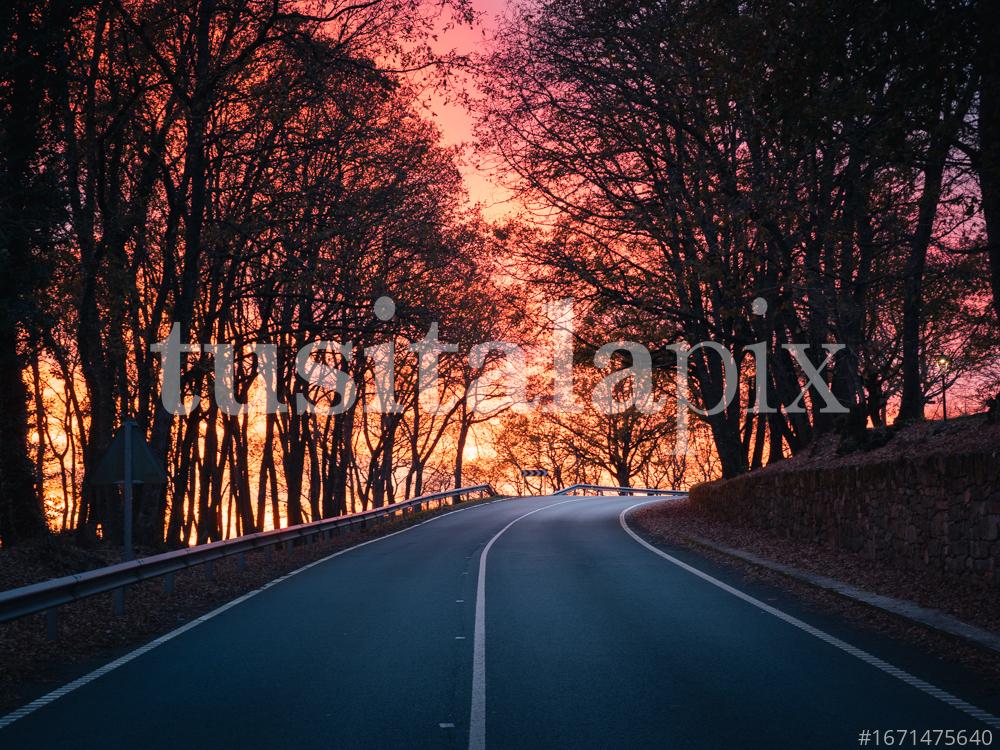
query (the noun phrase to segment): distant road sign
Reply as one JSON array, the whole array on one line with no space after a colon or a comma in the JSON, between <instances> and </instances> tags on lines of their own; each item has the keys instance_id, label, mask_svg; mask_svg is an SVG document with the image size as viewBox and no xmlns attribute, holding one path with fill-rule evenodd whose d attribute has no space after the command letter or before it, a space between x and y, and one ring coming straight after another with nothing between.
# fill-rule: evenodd
<instances>
[{"instance_id":1,"label":"distant road sign","mask_svg":"<svg viewBox=\"0 0 1000 750\"><path fill-rule=\"evenodd\" d=\"M157 461L145 440L142 432L134 421L126 420L119 429L100 462L91 480L95 484L125 484L128 480L132 484L163 484L167 478L164 471Z\"/></svg>"},{"instance_id":2,"label":"distant road sign","mask_svg":"<svg viewBox=\"0 0 1000 750\"><path fill-rule=\"evenodd\" d=\"M95 484L123 484L123 504L124 508L123 529L124 544L123 557L125 561L133 560L132 530L133 520L133 485L142 483L157 484L165 483L167 479L165 472L157 461L136 422L126 419L122 424L90 480ZM119 613L123 613L123 594L119 592L116 596L116 608Z\"/></svg>"},{"instance_id":3,"label":"distant road sign","mask_svg":"<svg viewBox=\"0 0 1000 750\"><path fill-rule=\"evenodd\" d=\"M545 477L549 476L547 470L541 469L532 469L530 470L522 470L522 476L527 477L532 476Z\"/></svg>"}]
</instances>

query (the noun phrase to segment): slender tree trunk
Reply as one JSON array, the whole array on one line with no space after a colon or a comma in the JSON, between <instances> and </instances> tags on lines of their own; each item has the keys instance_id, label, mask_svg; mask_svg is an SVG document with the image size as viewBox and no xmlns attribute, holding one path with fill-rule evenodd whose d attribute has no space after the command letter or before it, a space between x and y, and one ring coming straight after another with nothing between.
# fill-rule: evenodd
<instances>
[{"instance_id":1,"label":"slender tree trunk","mask_svg":"<svg viewBox=\"0 0 1000 750\"><path fill-rule=\"evenodd\" d=\"M273 451L274 427L276 418L274 414L266 414L264 442L262 448L262 453L258 477L257 496L256 500L257 504L256 514L259 528L263 530L266 509L267 489L270 469L274 462ZM279 527L275 524L274 529Z\"/></svg>"},{"instance_id":2,"label":"slender tree trunk","mask_svg":"<svg viewBox=\"0 0 1000 750\"><path fill-rule=\"evenodd\" d=\"M289 525L297 525L303 523L301 499L305 457L304 415L293 415L288 416L283 455L283 463L287 492L287 519Z\"/></svg>"},{"instance_id":3,"label":"slender tree trunk","mask_svg":"<svg viewBox=\"0 0 1000 750\"><path fill-rule=\"evenodd\" d=\"M462 486L462 479L464 452L470 428L469 417L467 411L467 406L464 402L461 408L459 427L459 433L456 446L456 452L454 472L454 486L456 489Z\"/></svg>"},{"instance_id":4,"label":"slender tree trunk","mask_svg":"<svg viewBox=\"0 0 1000 750\"><path fill-rule=\"evenodd\" d=\"M35 449L35 480L39 507L44 509L45 487L45 476L44 472L47 431L46 426L46 418L43 395L41 377L37 354L31 361L32 385L34 404L34 416L36 440Z\"/></svg>"},{"instance_id":5,"label":"slender tree trunk","mask_svg":"<svg viewBox=\"0 0 1000 750\"><path fill-rule=\"evenodd\" d=\"M911 243L909 255L905 266L902 337L903 349L902 362L903 384L899 416L900 420L923 420L925 399L921 369L922 354L920 341L922 317L923 281L928 249L942 189L944 162L948 150L947 144L939 141L929 148L927 165L924 171L924 183L919 205L917 225Z\"/></svg>"}]
</instances>

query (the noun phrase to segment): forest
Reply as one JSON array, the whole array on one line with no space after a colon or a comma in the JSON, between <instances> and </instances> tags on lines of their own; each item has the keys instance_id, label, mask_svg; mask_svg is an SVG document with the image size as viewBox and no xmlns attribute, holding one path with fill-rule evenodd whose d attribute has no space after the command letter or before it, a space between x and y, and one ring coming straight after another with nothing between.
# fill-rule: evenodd
<instances>
[{"instance_id":1,"label":"forest","mask_svg":"<svg viewBox=\"0 0 1000 750\"><path fill-rule=\"evenodd\" d=\"M169 480L137 491L134 538L146 548L178 548L376 507L437 490L488 481L511 495L542 490L522 469L546 469L545 487L588 481L674 487L741 474L804 451L826 434L860 444L897 425L941 416L946 391L950 413L1000 409L1000 74L993 5L979 0L737 2L733 0L515 0L498 16L473 0L10 0L0 7L0 538L4 547L63 533L85 544L122 538L120 491L90 480L122 420L135 419ZM611 341L635 341L651 351L657 392L677 397L677 342L718 341L735 360L737 399L715 414L690 414L691 438L678 452L675 409L604 414L582 395L578 410L553 406L552 384L570 368L580 393L630 360L626 353L599 367L594 352ZM174 415L162 403L163 372L155 346L175 331L181 342L229 344L234 352L227 385L243 410L224 409L212 396L218 372L210 346L186 355L180 387L199 407ZM314 358L350 374L358 394L350 408L274 411L266 398L334 406L339 396L300 377L295 353L315 343ZM527 351L528 398L550 408L528 410L481 389L509 363L500 350L470 359L476 344L515 341ZM704 349L688 362L692 406L714 405L732 382L720 357ZM476 126L470 143L452 146L427 108L444 95L460 103ZM396 410L366 409L384 386L372 359L345 356L347 341L357 350L377 346L392 363ZM488 211L466 183L471 160L509 193L504 212ZM847 413L830 415L787 346L800 343ZM456 350L442 354L433 394L421 383L418 348L431 331ZM483 30L475 51L458 53L440 41L455 27ZM572 300L572 335L554 311L557 300ZM571 357L553 359L553 341L568 334ZM769 354L767 372L755 372L752 346ZM393 300L392 315L377 314L383 297ZM752 409L761 387L770 409Z\"/></svg>"}]
</instances>

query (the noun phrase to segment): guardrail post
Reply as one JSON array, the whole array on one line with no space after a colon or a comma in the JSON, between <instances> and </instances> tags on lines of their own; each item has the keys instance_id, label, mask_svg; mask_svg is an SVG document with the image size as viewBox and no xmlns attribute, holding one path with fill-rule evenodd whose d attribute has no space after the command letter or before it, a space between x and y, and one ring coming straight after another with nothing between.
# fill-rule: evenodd
<instances>
[{"instance_id":1,"label":"guardrail post","mask_svg":"<svg viewBox=\"0 0 1000 750\"><path fill-rule=\"evenodd\" d=\"M167 573L164 577L164 592L167 594L173 594L175 590L175 574L171 572L172 573Z\"/></svg>"},{"instance_id":2,"label":"guardrail post","mask_svg":"<svg viewBox=\"0 0 1000 750\"><path fill-rule=\"evenodd\" d=\"M125 595L124 587L115 589L113 593L113 606L115 615L120 617L124 616L125 600L124 593Z\"/></svg>"},{"instance_id":3,"label":"guardrail post","mask_svg":"<svg viewBox=\"0 0 1000 750\"><path fill-rule=\"evenodd\" d=\"M49 640L57 640L59 636L59 616L58 609L54 608L45 611L46 635Z\"/></svg>"},{"instance_id":4,"label":"guardrail post","mask_svg":"<svg viewBox=\"0 0 1000 750\"><path fill-rule=\"evenodd\" d=\"M214 580L214 560L208 560L205 564L204 568L205 574L206 579L210 580Z\"/></svg>"},{"instance_id":5,"label":"guardrail post","mask_svg":"<svg viewBox=\"0 0 1000 750\"><path fill-rule=\"evenodd\" d=\"M240 552L237 557L237 564L238 570L242 572L246 570L246 555L244 552Z\"/></svg>"}]
</instances>

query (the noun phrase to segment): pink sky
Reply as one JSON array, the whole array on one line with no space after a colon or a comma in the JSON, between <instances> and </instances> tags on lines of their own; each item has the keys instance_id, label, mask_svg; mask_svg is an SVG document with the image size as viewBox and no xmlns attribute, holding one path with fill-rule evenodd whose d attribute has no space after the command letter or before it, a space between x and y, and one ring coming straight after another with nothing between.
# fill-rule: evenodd
<instances>
[{"instance_id":1,"label":"pink sky","mask_svg":"<svg viewBox=\"0 0 1000 750\"><path fill-rule=\"evenodd\" d=\"M482 16L475 27L462 26L442 32L439 37L438 46L441 50L454 50L462 55L482 50L484 43L496 26L496 18L503 13L509 4L508 0L472 0L473 7ZM477 169L473 164L471 149L466 149L462 170L471 199L475 202L483 204L485 214L491 218L499 218L509 211L508 192L494 182L488 171ZM442 130L444 142L448 145L469 145L473 137L473 119L460 102L447 102L445 96L432 94L429 103L432 117Z\"/></svg>"}]
</instances>

